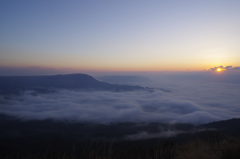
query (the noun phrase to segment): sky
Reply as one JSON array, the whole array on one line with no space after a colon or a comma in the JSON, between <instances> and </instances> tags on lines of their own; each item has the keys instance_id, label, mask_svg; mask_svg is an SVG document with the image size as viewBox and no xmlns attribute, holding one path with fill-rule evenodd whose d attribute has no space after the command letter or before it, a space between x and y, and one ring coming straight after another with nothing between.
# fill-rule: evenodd
<instances>
[{"instance_id":1,"label":"sky","mask_svg":"<svg viewBox=\"0 0 240 159\"><path fill-rule=\"evenodd\" d=\"M240 1L236 0L198 0L194 1L188 0L175 0L166 1L152 0L148 1L138 0L127 0L115 1L105 0L99 1L95 0L83 1L44 0L38 1L24 0L20 1L14 0L0 1L0 66L2 69L11 68L19 69L24 68L30 68L36 72L42 67L43 74L55 69L62 71L71 70L75 72L106 71L184 71L188 70L197 71L201 71L220 66L226 67L227 66L240 67L240 8Z\"/></svg>"}]
</instances>

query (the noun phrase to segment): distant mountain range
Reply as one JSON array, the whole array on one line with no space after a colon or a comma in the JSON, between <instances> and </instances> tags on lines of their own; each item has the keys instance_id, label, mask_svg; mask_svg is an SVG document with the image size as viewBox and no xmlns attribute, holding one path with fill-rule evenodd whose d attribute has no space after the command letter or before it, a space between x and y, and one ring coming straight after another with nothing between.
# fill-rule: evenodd
<instances>
[{"instance_id":1,"label":"distant mountain range","mask_svg":"<svg viewBox=\"0 0 240 159\"><path fill-rule=\"evenodd\" d=\"M117 75L113 76L100 76L96 78L102 81L105 81L113 83L132 83L147 82L151 82L151 80L149 78L140 76L134 76L121 75Z\"/></svg>"},{"instance_id":2,"label":"distant mountain range","mask_svg":"<svg viewBox=\"0 0 240 159\"><path fill-rule=\"evenodd\" d=\"M102 82L97 80L91 76L84 74L70 74L66 75L60 75L38 76L0 76L0 93L3 94L19 93L20 91L31 90L35 90L41 92L47 92L48 90L55 89L72 89L91 90L95 90L116 91L127 91L142 90L146 90L150 91L152 89L138 86L111 84L106 82Z\"/></svg>"}]
</instances>

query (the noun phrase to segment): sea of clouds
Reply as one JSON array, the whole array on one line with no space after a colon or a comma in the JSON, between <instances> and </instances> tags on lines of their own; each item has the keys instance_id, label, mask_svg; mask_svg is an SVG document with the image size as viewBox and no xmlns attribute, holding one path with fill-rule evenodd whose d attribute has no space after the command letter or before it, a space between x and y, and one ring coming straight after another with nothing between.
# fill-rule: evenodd
<instances>
[{"instance_id":1,"label":"sea of clouds","mask_svg":"<svg viewBox=\"0 0 240 159\"><path fill-rule=\"evenodd\" d=\"M190 78L187 80L182 80L175 78L168 79L160 77L161 78L155 78L155 82L142 84L148 86L170 90L172 92L166 92L156 89L152 92L144 91L115 92L105 91L88 91L58 90L54 93L42 94L29 90L24 92L20 95L14 95L7 98L4 95L0 96L0 113L16 117L25 120L35 119L42 120L51 118L58 120L62 120L99 123L106 124L122 122L159 122L182 123L203 124L203 123L240 117L240 85L231 83L207 82L203 80L194 80Z\"/></svg>"}]
</instances>

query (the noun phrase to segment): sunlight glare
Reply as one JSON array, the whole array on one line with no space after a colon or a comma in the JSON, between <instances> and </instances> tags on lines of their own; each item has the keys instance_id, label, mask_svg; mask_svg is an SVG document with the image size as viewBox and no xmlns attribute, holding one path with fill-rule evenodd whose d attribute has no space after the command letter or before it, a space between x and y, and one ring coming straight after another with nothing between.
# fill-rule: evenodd
<instances>
[{"instance_id":1,"label":"sunlight glare","mask_svg":"<svg viewBox=\"0 0 240 159\"><path fill-rule=\"evenodd\" d=\"M221 68L217 68L217 70L215 71L220 72L224 70Z\"/></svg>"}]
</instances>

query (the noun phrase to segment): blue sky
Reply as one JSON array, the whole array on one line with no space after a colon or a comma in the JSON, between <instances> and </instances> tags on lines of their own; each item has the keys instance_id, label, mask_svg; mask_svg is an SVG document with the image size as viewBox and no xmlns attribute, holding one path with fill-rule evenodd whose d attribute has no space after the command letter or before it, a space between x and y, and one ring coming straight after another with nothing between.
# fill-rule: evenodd
<instances>
[{"instance_id":1,"label":"blue sky","mask_svg":"<svg viewBox=\"0 0 240 159\"><path fill-rule=\"evenodd\" d=\"M89 70L104 71L162 71L166 70L179 71L185 71L189 69L198 71L222 65L225 66L240 66L240 47L239 43L240 39L240 1L229 0L173 1L138 1L134 0L110 1L64 1L58 0L48 1L44 0L40 1L32 1L28 0L18 1L0 1L0 66L23 67L35 66L62 69L68 68L83 71Z\"/></svg>"}]
</instances>

